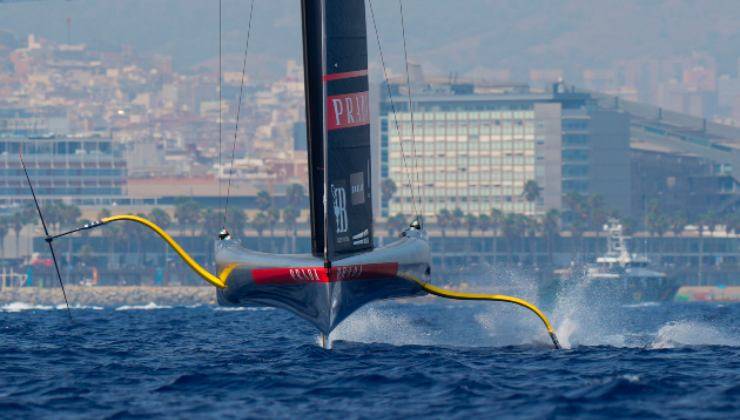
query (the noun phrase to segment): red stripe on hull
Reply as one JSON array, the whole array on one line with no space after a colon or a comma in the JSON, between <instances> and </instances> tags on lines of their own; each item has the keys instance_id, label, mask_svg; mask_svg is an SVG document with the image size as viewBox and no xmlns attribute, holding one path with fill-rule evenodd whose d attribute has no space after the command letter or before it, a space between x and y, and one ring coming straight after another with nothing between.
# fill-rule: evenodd
<instances>
[{"instance_id":1,"label":"red stripe on hull","mask_svg":"<svg viewBox=\"0 0 740 420\"><path fill-rule=\"evenodd\" d=\"M252 277L255 284L264 285L290 285L314 283L326 283L359 280L384 279L394 277L398 271L398 263L378 263L347 266L334 266L329 269L322 267L306 267L264 268L252 270Z\"/></svg>"}]
</instances>

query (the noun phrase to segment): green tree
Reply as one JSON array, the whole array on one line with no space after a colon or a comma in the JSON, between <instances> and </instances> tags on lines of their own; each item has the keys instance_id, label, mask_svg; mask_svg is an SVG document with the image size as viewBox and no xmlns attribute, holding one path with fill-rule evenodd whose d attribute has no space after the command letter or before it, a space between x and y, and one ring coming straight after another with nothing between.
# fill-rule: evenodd
<instances>
[{"instance_id":1,"label":"green tree","mask_svg":"<svg viewBox=\"0 0 740 420\"><path fill-rule=\"evenodd\" d=\"M38 216L34 205L30 203L23 207L10 218L10 224L15 236L15 245L16 253L20 252L20 235L22 230L26 225L33 224L36 220Z\"/></svg>"},{"instance_id":2,"label":"green tree","mask_svg":"<svg viewBox=\"0 0 740 420\"><path fill-rule=\"evenodd\" d=\"M486 214L480 214L477 221L478 229L481 233L480 248L480 255L479 260L486 260L486 253L487 249L485 246L485 242L488 236L487 233L491 230L492 226L491 217Z\"/></svg>"},{"instance_id":3,"label":"green tree","mask_svg":"<svg viewBox=\"0 0 740 420\"><path fill-rule=\"evenodd\" d=\"M172 223L172 219L166 211L160 208L156 207L149 212L148 219L160 227L165 230L169 229Z\"/></svg>"},{"instance_id":4,"label":"green tree","mask_svg":"<svg viewBox=\"0 0 740 420\"><path fill-rule=\"evenodd\" d=\"M105 239L108 246L108 250L106 259L108 267L114 262L113 258L115 254L116 244L124 241L128 238L127 229L128 225L124 223L110 223L101 228L101 234ZM106 208L100 210L97 216L98 220L111 216L113 214Z\"/></svg>"},{"instance_id":5,"label":"green tree","mask_svg":"<svg viewBox=\"0 0 740 420\"><path fill-rule=\"evenodd\" d=\"M391 200L397 191L397 186L393 180L389 178L385 178L381 183L381 195L382 205L385 207L389 206Z\"/></svg>"},{"instance_id":6,"label":"green tree","mask_svg":"<svg viewBox=\"0 0 740 420\"><path fill-rule=\"evenodd\" d=\"M528 180L524 185L521 195L526 201L532 205L541 198L542 189L535 180Z\"/></svg>"},{"instance_id":7,"label":"green tree","mask_svg":"<svg viewBox=\"0 0 740 420\"><path fill-rule=\"evenodd\" d=\"M233 236L238 237L242 237L248 222L248 218L245 212L239 209L231 209L227 214L226 219L226 223L230 230L229 231Z\"/></svg>"},{"instance_id":8,"label":"green tree","mask_svg":"<svg viewBox=\"0 0 740 420\"><path fill-rule=\"evenodd\" d=\"M191 199L178 202L175 207L175 218L181 230L186 229L190 231L190 236L194 237L199 226L202 216L202 210L200 204Z\"/></svg>"},{"instance_id":9,"label":"green tree","mask_svg":"<svg viewBox=\"0 0 740 420\"><path fill-rule=\"evenodd\" d=\"M501 210L496 208L492 208L490 212L490 221L492 233L492 250L494 261L495 263L498 252L498 239L502 224L504 214Z\"/></svg>"},{"instance_id":10,"label":"green tree","mask_svg":"<svg viewBox=\"0 0 740 420\"><path fill-rule=\"evenodd\" d=\"M168 213L164 210L160 208L156 207L150 211L148 218L154 223L166 231L172 226L172 219ZM164 248L164 263L166 266L168 259L169 245L165 243L161 244ZM156 238L152 237L152 240L156 240Z\"/></svg>"},{"instance_id":11,"label":"green tree","mask_svg":"<svg viewBox=\"0 0 740 420\"><path fill-rule=\"evenodd\" d=\"M472 240L473 232L479 227L478 222L478 217L473 214L469 213L464 215L462 220L467 232L467 257L470 258L472 257L473 249Z\"/></svg>"},{"instance_id":12,"label":"green tree","mask_svg":"<svg viewBox=\"0 0 740 420\"><path fill-rule=\"evenodd\" d=\"M599 194L595 194L593 195L589 195L586 199L586 206L588 214L588 228L598 234L601 232L608 219L609 213L606 208L603 196Z\"/></svg>"},{"instance_id":13,"label":"green tree","mask_svg":"<svg viewBox=\"0 0 740 420\"><path fill-rule=\"evenodd\" d=\"M408 226L408 220L407 216L401 213L397 213L397 214L386 219L386 226L388 233L389 237L393 238L398 235Z\"/></svg>"},{"instance_id":14,"label":"green tree","mask_svg":"<svg viewBox=\"0 0 740 420\"><path fill-rule=\"evenodd\" d=\"M306 208L306 197L305 190L303 186L299 184L292 184L287 187L286 191L286 195L287 205L293 207L298 210Z\"/></svg>"},{"instance_id":15,"label":"green tree","mask_svg":"<svg viewBox=\"0 0 740 420\"><path fill-rule=\"evenodd\" d=\"M201 221L202 228L201 229L201 236L208 238L215 238L218 234L222 228L223 215L223 211L217 211L211 208L207 208L202 212Z\"/></svg>"},{"instance_id":16,"label":"green tree","mask_svg":"<svg viewBox=\"0 0 740 420\"><path fill-rule=\"evenodd\" d=\"M442 244L441 248L442 252L442 258L441 260L444 268L444 262L446 259L447 233L447 229L450 227L452 220L452 216L450 211L446 209L441 209L436 216L436 221L441 233L442 237Z\"/></svg>"},{"instance_id":17,"label":"green tree","mask_svg":"<svg viewBox=\"0 0 740 420\"><path fill-rule=\"evenodd\" d=\"M275 235L275 228L277 224L280 220L280 214L279 210L274 207L270 207L267 211L268 220L268 224L270 232L271 240L271 248L272 252L276 252Z\"/></svg>"},{"instance_id":18,"label":"green tree","mask_svg":"<svg viewBox=\"0 0 740 420\"><path fill-rule=\"evenodd\" d=\"M5 257L5 253L4 240L10 230L11 222L7 216L2 216L4 217L0 217L0 257Z\"/></svg>"},{"instance_id":19,"label":"green tree","mask_svg":"<svg viewBox=\"0 0 740 420\"><path fill-rule=\"evenodd\" d=\"M674 236L678 237L684 230L687 224L688 224L688 220L685 213L681 211L674 213L670 216L669 220L670 228Z\"/></svg>"},{"instance_id":20,"label":"green tree","mask_svg":"<svg viewBox=\"0 0 740 420\"><path fill-rule=\"evenodd\" d=\"M264 231L268 228L269 224L269 220L268 215L263 211L259 211L252 220L251 223L252 228L257 232L258 236L258 249L262 251L262 240Z\"/></svg>"},{"instance_id":21,"label":"green tree","mask_svg":"<svg viewBox=\"0 0 740 420\"><path fill-rule=\"evenodd\" d=\"M260 211L265 212L273 205L272 200L270 193L264 190L258 192L256 199L256 203L257 207Z\"/></svg>"},{"instance_id":22,"label":"green tree","mask_svg":"<svg viewBox=\"0 0 740 420\"><path fill-rule=\"evenodd\" d=\"M583 234L592 223L591 210L587 199L583 196L577 193L567 193L564 198L564 202L567 208L567 217L569 224L569 229L572 237L576 239L577 245L576 250L579 256L583 251Z\"/></svg>"},{"instance_id":23,"label":"green tree","mask_svg":"<svg viewBox=\"0 0 740 420\"><path fill-rule=\"evenodd\" d=\"M508 253L508 263L510 264L513 262L515 249L515 245L522 242L522 238L525 232L526 224L523 215L512 213L507 213L502 220L502 234L506 240Z\"/></svg>"},{"instance_id":24,"label":"green tree","mask_svg":"<svg viewBox=\"0 0 740 420\"><path fill-rule=\"evenodd\" d=\"M529 246L530 260L533 265L537 267L537 255L538 251L537 246L537 238L542 228L540 221L535 217L530 217L524 216L525 230L525 236L528 242Z\"/></svg>"},{"instance_id":25,"label":"green tree","mask_svg":"<svg viewBox=\"0 0 740 420\"><path fill-rule=\"evenodd\" d=\"M300 210L292 205L289 205L283 209L282 214L282 220L286 227L291 233L291 241L290 252L295 254L296 250L297 228L297 220L300 215Z\"/></svg>"},{"instance_id":26,"label":"green tree","mask_svg":"<svg viewBox=\"0 0 740 420\"><path fill-rule=\"evenodd\" d=\"M68 205L64 203L60 203L60 208L61 212L60 217L60 223L62 227L67 228L72 228L77 227L76 225L81 216L81 212L80 208L75 205Z\"/></svg>"},{"instance_id":27,"label":"green tree","mask_svg":"<svg viewBox=\"0 0 740 420\"><path fill-rule=\"evenodd\" d=\"M548 263L551 267L553 264L553 250L554 240L559 236L560 228L559 230L560 220L560 212L555 209L550 209L544 214L542 222L542 229L546 239L546 246L548 258Z\"/></svg>"},{"instance_id":28,"label":"green tree","mask_svg":"<svg viewBox=\"0 0 740 420\"><path fill-rule=\"evenodd\" d=\"M451 226L458 230L464 222L465 213L459 208L455 208L452 212L451 217Z\"/></svg>"}]
</instances>

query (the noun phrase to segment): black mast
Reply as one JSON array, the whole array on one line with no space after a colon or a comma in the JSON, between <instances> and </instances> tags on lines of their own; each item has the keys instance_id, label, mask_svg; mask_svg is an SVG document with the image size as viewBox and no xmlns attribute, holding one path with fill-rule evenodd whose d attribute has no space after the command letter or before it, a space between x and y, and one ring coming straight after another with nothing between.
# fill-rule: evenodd
<instances>
[{"instance_id":1,"label":"black mast","mask_svg":"<svg viewBox=\"0 0 740 420\"><path fill-rule=\"evenodd\" d=\"M324 255L324 213L323 196L324 192L323 153L324 141L323 108L322 63L322 13L320 0L301 0L303 39L304 76L307 137L308 145L310 214L311 230L312 254L318 257Z\"/></svg>"}]
</instances>

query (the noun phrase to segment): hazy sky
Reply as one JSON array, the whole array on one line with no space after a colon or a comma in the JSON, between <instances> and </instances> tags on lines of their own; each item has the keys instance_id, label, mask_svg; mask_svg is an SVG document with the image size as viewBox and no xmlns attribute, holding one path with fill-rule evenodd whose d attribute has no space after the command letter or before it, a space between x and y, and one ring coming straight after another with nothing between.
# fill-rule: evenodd
<instances>
[{"instance_id":1,"label":"hazy sky","mask_svg":"<svg viewBox=\"0 0 740 420\"><path fill-rule=\"evenodd\" d=\"M616 60L627 58L665 57L689 54L693 51L707 51L716 57L721 71L734 74L740 54L740 0L691 1L671 0L638 1L568 0L503 1L499 0L404 0L411 59L423 64L429 73L468 72L483 68L509 68L515 77L530 68L561 68L576 76L583 67L608 67ZM99 48L113 48L129 43L140 51L172 54L180 70L213 58L217 51L217 0L47 0L20 4L0 4L0 29L10 31L20 38L33 33L61 41L66 39L66 17L72 18L72 42L84 42ZM283 62L288 58L300 59L299 0L256 0L252 66L264 78L282 71ZM236 67L245 35L250 0L224 0L224 49L233 54L232 61ZM398 68L400 53L400 24L397 0L374 0L385 51L394 67ZM370 52L375 55L374 34L370 28Z\"/></svg>"}]
</instances>

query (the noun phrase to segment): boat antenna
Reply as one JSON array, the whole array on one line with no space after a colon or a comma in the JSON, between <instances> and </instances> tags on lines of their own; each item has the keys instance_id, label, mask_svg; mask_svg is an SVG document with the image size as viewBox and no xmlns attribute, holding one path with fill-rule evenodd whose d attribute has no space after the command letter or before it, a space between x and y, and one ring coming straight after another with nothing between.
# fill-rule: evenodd
<instances>
[{"instance_id":1,"label":"boat antenna","mask_svg":"<svg viewBox=\"0 0 740 420\"><path fill-rule=\"evenodd\" d=\"M419 215L417 204L417 199L414 190L413 179L406 169L408 168L402 135L399 123L395 104L393 100L393 94L390 85L388 74L381 42L376 22L372 0L368 0L369 9L378 47L380 60L383 71L383 75L387 91L388 99L393 117L394 125L399 138L399 143L401 154L402 164L405 170L407 177L407 185L410 192L413 209L416 215Z\"/></svg>"},{"instance_id":2,"label":"boat antenna","mask_svg":"<svg viewBox=\"0 0 740 420\"><path fill-rule=\"evenodd\" d=\"M59 266L52 243L54 238L50 234L38 200L26 165L24 160L23 153L24 143L19 143L19 159L27 181L28 186L32 196L35 206L37 212L42 225L45 236L45 240L48 245L55 270L63 295L68 316L72 319L70 308Z\"/></svg>"},{"instance_id":3,"label":"boat antenna","mask_svg":"<svg viewBox=\"0 0 740 420\"><path fill-rule=\"evenodd\" d=\"M219 0L218 5L218 54L219 58L218 63L218 108L219 106L218 115L218 165L219 171L222 171L222 136L223 130L222 107L222 0ZM217 174L218 178L217 179L219 195L219 201L222 197L222 183L220 174ZM222 222L222 227L225 231L225 216Z\"/></svg>"},{"instance_id":4,"label":"boat antenna","mask_svg":"<svg viewBox=\"0 0 740 420\"><path fill-rule=\"evenodd\" d=\"M254 4L254 0L251 0L248 24L241 76L240 90L237 108L234 136L231 155L230 169L228 175L227 192L224 205L223 218L224 226L226 223L227 215L229 203L233 169L235 157L235 153L240 120L240 115L243 98L245 81L246 67L252 27Z\"/></svg>"},{"instance_id":5,"label":"boat antenna","mask_svg":"<svg viewBox=\"0 0 740 420\"><path fill-rule=\"evenodd\" d=\"M415 125L413 104L412 95L412 86L409 65L407 46L404 12L403 0L399 0L399 7L402 33L403 47L406 77L408 105L408 110L410 115L411 135L412 145L414 160L414 170L416 178L417 196L421 213L417 212L417 220L420 224L424 213L424 202L422 192L423 177L419 173L418 162L420 157L418 153L415 138Z\"/></svg>"}]
</instances>

